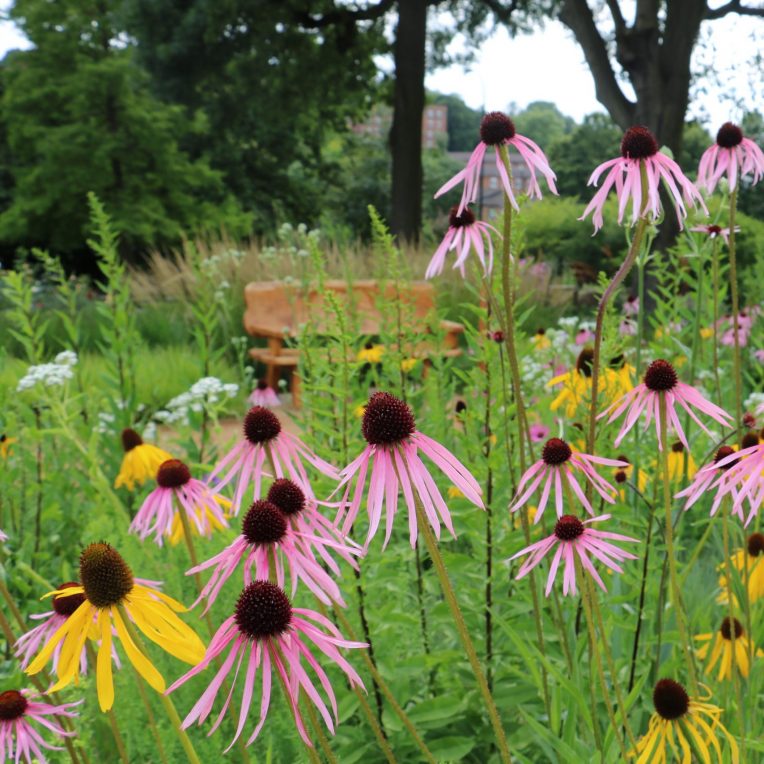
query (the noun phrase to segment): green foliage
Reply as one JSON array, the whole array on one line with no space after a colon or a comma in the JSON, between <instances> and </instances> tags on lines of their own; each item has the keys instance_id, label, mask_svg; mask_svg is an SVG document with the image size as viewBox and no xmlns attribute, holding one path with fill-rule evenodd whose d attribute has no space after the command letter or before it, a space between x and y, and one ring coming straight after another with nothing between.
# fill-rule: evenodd
<instances>
[{"instance_id":1,"label":"green foliage","mask_svg":"<svg viewBox=\"0 0 764 764\"><path fill-rule=\"evenodd\" d=\"M543 101L533 101L526 108L512 116L516 128L519 133L530 138L542 147L549 147L554 143L562 140L567 135L571 134L575 127L575 121L570 117L562 114L554 103Z\"/></svg>"},{"instance_id":2,"label":"green foliage","mask_svg":"<svg viewBox=\"0 0 764 764\"><path fill-rule=\"evenodd\" d=\"M447 147L448 151L472 151L479 140L479 129L482 116L482 112L471 108L465 104L461 97L454 95L448 95L435 93L430 95L433 103L446 105L448 109L447 125L448 129L448 142Z\"/></svg>"},{"instance_id":3,"label":"green foliage","mask_svg":"<svg viewBox=\"0 0 764 764\"><path fill-rule=\"evenodd\" d=\"M0 242L8 249L38 245L71 256L82 252L87 225L86 194L94 191L109 208L121 232L125 250L134 254L151 246L165 247L179 241L182 234L194 231L211 233L225 229L240 235L248 231L248 221L223 186L220 174L212 170L204 158L191 159L178 145L190 129L202 138L207 132L203 121L188 121L180 108L162 104L151 94L147 76L135 64L132 47L121 44L116 1L94 7L84 0L56 5L39 0L17 0L11 15L35 46L29 50L12 52L3 62L1 111L10 159L6 171L13 178L10 203L0 216Z\"/></svg>"}]
</instances>

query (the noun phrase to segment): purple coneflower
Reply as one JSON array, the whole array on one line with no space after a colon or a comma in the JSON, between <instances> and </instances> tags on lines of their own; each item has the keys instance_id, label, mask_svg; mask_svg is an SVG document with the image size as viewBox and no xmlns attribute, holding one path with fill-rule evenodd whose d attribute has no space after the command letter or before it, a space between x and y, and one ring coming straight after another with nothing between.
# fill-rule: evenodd
<instances>
[{"instance_id":1,"label":"purple coneflower","mask_svg":"<svg viewBox=\"0 0 764 764\"><path fill-rule=\"evenodd\" d=\"M260 496L265 466L271 458L278 478L287 475L312 497L313 493L303 461L307 462L325 475L336 480L338 476L335 468L320 458L297 437L285 431L275 413L262 406L254 406L245 416L243 424L244 438L231 449L216 466L207 481L218 491L238 476L232 506L232 513L238 514L246 490L250 484L254 484L254 499ZM217 483L213 482L221 475Z\"/></svg>"},{"instance_id":2,"label":"purple coneflower","mask_svg":"<svg viewBox=\"0 0 764 764\"><path fill-rule=\"evenodd\" d=\"M250 395L248 399L253 406L270 407L277 407L281 405L281 401L273 388L269 386L266 380L260 379L255 388Z\"/></svg>"},{"instance_id":3,"label":"purple coneflower","mask_svg":"<svg viewBox=\"0 0 764 764\"><path fill-rule=\"evenodd\" d=\"M481 487L467 469L443 446L417 430L413 413L407 404L386 392L377 392L370 397L362 418L362 433L368 444L359 456L342 470L339 488L346 486L345 497L336 521L337 526L344 518L343 532L348 534L357 517L366 487L367 475L371 466L367 500L369 523L366 547L379 528L384 505L386 512L385 547L389 540L398 506L398 493L402 490L409 516L410 541L413 548L417 537L416 494L438 539L440 535L440 520L455 536L448 507L428 470L420 458L419 452L425 453L473 505L483 508ZM354 482L352 501L346 502Z\"/></svg>"},{"instance_id":4,"label":"purple coneflower","mask_svg":"<svg viewBox=\"0 0 764 764\"><path fill-rule=\"evenodd\" d=\"M201 536L209 537L214 529L220 529L228 526L221 505L228 506L230 502L213 491L204 483L191 477L190 469L181 460L171 459L162 463L157 472L156 480L157 486L145 499L130 526L130 531L137 534L142 540L154 532L156 543L161 546L165 538L178 534L179 512L184 511L191 527ZM175 504L176 499L181 508L177 508Z\"/></svg>"},{"instance_id":5,"label":"purple coneflower","mask_svg":"<svg viewBox=\"0 0 764 764\"><path fill-rule=\"evenodd\" d=\"M723 227L713 224L708 225L700 225L692 227L688 230L695 232L704 233L710 238L713 239L719 236L723 238L726 244L729 245L730 227ZM740 227L736 225L734 229L736 233L740 231Z\"/></svg>"},{"instance_id":6,"label":"purple coneflower","mask_svg":"<svg viewBox=\"0 0 764 764\"><path fill-rule=\"evenodd\" d=\"M486 276L491 272L493 263L493 245L491 237L491 230L500 236L499 232L492 226L485 222L477 220L473 212L467 206L459 214L458 209L455 205L451 210L449 217L449 226L443 239L432 258L426 270L425 277L429 279L440 274L443 270L445 258L448 252L452 250L457 251L457 258L452 268L460 270L461 276L465 276L465 262L470 250L474 249Z\"/></svg>"},{"instance_id":7,"label":"purple coneflower","mask_svg":"<svg viewBox=\"0 0 764 764\"><path fill-rule=\"evenodd\" d=\"M753 140L745 137L740 127L730 122L725 122L718 131L715 143L704 152L699 163L698 176L698 183L706 188L709 194L713 192L721 177L726 173L731 191L736 189L738 179L750 174L752 183L756 184L764 175L764 153Z\"/></svg>"},{"instance_id":8,"label":"purple coneflower","mask_svg":"<svg viewBox=\"0 0 764 764\"><path fill-rule=\"evenodd\" d=\"M240 562L244 560L243 572L244 584L248 585L254 580L269 580L272 576L282 589L285 584L285 572L288 567L293 597L300 579L323 604L331 605L332 601L345 606L338 585L316 560L311 550L315 546L338 548L349 555L362 553L358 546L344 545L315 536L301 533L290 528L288 517L274 504L267 500L256 500L244 516L241 534L221 553L187 571L187 576L213 568L212 576L203 589L195 605L206 598L205 614L216 599L222 587L235 571Z\"/></svg>"},{"instance_id":9,"label":"purple coneflower","mask_svg":"<svg viewBox=\"0 0 764 764\"><path fill-rule=\"evenodd\" d=\"M202 661L173 684L167 692L171 692L205 669L230 646L230 651L211 683L187 715L182 725L184 729L196 722L201 725L211 714L218 691L236 663L234 684L241 664L246 663L243 694L236 732L228 751L240 736L250 712L258 671L261 684L260 718L246 745L252 744L265 722L270 703L273 669L277 672L291 708L299 734L307 745L311 745L299 709L301 690L305 691L306 701L314 703L330 731L335 732L332 716L303 664L303 660L315 673L332 708L334 719L338 719L336 699L329 678L310 650L308 644L325 656L344 673L351 685L363 687L363 682L353 668L342 656L337 648L365 648L367 644L345 640L329 619L311 610L293 608L285 593L273 583L257 580L248 585L239 596L233 615L225 620L213 637ZM215 731L222 721L230 703L233 687L209 733Z\"/></svg>"},{"instance_id":10,"label":"purple coneflower","mask_svg":"<svg viewBox=\"0 0 764 764\"><path fill-rule=\"evenodd\" d=\"M533 442L540 442L546 440L550 432L550 428L540 423L535 423L529 426L529 431L530 437Z\"/></svg>"},{"instance_id":11,"label":"purple coneflower","mask_svg":"<svg viewBox=\"0 0 764 764\"><path fill-rule=\"evenodd\" d=\"M551 591L560 563L564 561L563 595L576 595L575 555L577 555L582 565L591 575L603 591L607 591L601 578L588 555L590 554L610 569L619 573L624 572L617 562L627 559L636 559L636 555L627 552L608 542L607 539L639 543L637 539L614 533L595 530L586 526L591 523L607 520L611 516L606 514L583 521L573 515L562 515L556 523L554 531L551 535L525 548L512 556L510 561L527 554L531 554L520 568L516 579L522 578L533 569L556 547L551 563L545 593L547 597Z\"/></svg>"},{"instance_id":12,"label":"purple coneflower","mask_svg":"<svg viewBox=\"0 0 764 764\"><path fill-rule=\"evenodd\" d=\"M641 217L649 212L654 221L662 212L659 190L662 179L665 183L674 203L680 227L687 214L685 203L700 207L707 213L705 204L698 190L683 173L675 161L660 151L657 141L651 132L645 126L633 126L626 131L621 142L621 156L600 164L591 175L588 184L595 185L605 170L609 171L603 183L579 219L584 220L592 211L595 233L603 226L603 206L611 189L615 186L619 203L618 222L622 222L623 216L630 199L632 204L632 225ZM642 208L642 188L641 165L644 161L647 180L647 196L645 208Z\"/></svg>"},{"instance_id":13,"label":"purple coneflower","mask_svg":"<svg viewBox=\"0 0 764 764\"><path fill-rule=\"evenodd\" d=\"M543 175L552 193L557 194L555 183L556 176L550 167L547 159L543 152L535 142L516 133L514 122L506 115L497 111L486 114L481 121L480 130L481 141L473 151L465 168L443 185L435 194L436 199L463 181L464 188L461 200L457 210L457 215L461 214L468 204L476 201L480 184L481 171L486 151L490 146L495 150L497 168L504 191L515 209L519 210L511 185L509 176L500 152L500 146L514 147L525 162L529 173L529 198L542 198L536 174L537 170Z\"/></svg>"},{"instance_id":14,"label":"purple coneflower","mask_svg":"<svg viewBox=\"0 0 764 764\"><path fill-rule=\"evenodd\" d=\"M567 483L589 514L594 515L594 511L576 479L577 472L590 482L602 499L610 503L614 503L615 488L596 472L594 465L600 465L614 467L627 467L626 462L574 452L564 440L557 438L552 438L543 446L541 459L532 465L523 475L517 488L516 497L509 506L509 511L514 512L527 503L533 494L541 488L541 492L534 523L538 523L544 513L552 488L554 489L557 516L562 518Z\"/></svg>"},{"instance_id":15,"label":"purple coneflower","mask_svg":"<svg viewBox=\"0 0 764 764\"><path fill-rule=\"evenodd\" d=\"M659 449L663 450L663 444L659 412L661 394L665 397L666 406L667 428L673 430L685 448L689 449L689 445L679 419L676 404L680 406L703 431L710 435L708 430L695 414L693 408L704 413L725 427L731 426L732 418L722 409L706 399L693 387L679 381L674 367L667 360L659 359L652 362L646 371L642 382L598 415L598 420L612 412L608 420L609 424L627 411L626 419L614 443L617 447L625 436L632 428L644 410L646 413L646 429L654 417Z\"/></svg>"},{"instance_id":16,"label":"purple coneflower","mask_svg":"<svg viewBox=\"0 0 764 764\"><path fill-rule=\"evenodd\" d=\"M58 751L63 749L45 741L32 722L40 725L61 738L75 736L77 732L65 730L48 717L62 717L73 718L78 715L71 709L83 701L54 705L35 701L38 694L27 691L7 690L0 694L0 760L31 763L46 764L47 760L42 749Z\"/></svg>"}]
</instances>

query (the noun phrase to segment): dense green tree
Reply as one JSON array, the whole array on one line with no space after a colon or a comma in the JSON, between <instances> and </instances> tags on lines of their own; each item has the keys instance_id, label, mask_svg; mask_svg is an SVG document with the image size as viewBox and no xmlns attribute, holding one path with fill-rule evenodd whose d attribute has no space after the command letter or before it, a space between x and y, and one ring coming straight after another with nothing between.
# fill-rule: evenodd
<instances>
[{"instance_id":1,"label":"dense green tree","mask_svg":"<svg viewBox=\"0 0 764 764\"><path fill-rule=\"evenodd\" d=\"M740 209L745 213L760 220L764 220L764 181L753 187L748 183L744 182L740 188L738 202ZM741 124L745 136L755 141L760 147L764 148L764 115L756 110L745 114Z\"/></svg>"},{"instance_id":2,"label":"dense green tree","mask_svg":"<svg viewBox=\"0 0 764 764\"><path fill-rule=\"evenodd\" d=\"M562 114L554 103L543 101L530 102L526 108L512 116L518 132L529 137L542 147L548 147L554 142L560 140L566 135L571 133L575 126L574 120L570 117Z\"/></svg>"},{"instance_id":3,"label":"dense green tree","mask_svg":"<svg viewBox=\"0 0 764 764\"><path fill-rule=\"evenodd\" d=\"M459 95L438 94L430 94L433 103L446 105L448 109L448 142L447 147L448 151L471 151L476 145L480 123L483 115L482 111L473 109L466 105Z\"/></svg>"},{"instance_id":4,"label":"dense green tree","mask_svg":"<svg viewBox=\"0 0 764 764\"><path fill-rule=\"evenodd\" d=\"M178 242L184 234L226 228L236 236L248 232L248 220L225 189L220 174L212 170L202 156L192 161L178 146L178 139L189 131L206 132L203 119L189 124L179 108L160 103L151 93L146 75L135 64L131 48L125 45L116 14L117 1L70 0L65 3L51 3L44 0L17 0L10 14L34 46L29 50L11 52L2 63L2 98L0 105L10 159L8 170L13 182L12 197L0 216L0 240L7 251L20 246L41 245L66 254L83 250L87 227L86 193L93 190L109 210L128 252L135 253L150 246L165 247Z\"/></svg>"}]
</instances>

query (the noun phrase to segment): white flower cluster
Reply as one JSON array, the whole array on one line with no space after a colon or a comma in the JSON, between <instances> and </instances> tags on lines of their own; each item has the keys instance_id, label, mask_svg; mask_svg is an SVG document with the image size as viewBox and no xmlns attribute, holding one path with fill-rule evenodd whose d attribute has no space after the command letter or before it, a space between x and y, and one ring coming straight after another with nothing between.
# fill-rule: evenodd
<instances>
[{"instance_id":1,"label":"white flower cluster","mask_svg":"<svg viewBox=\"0 0 764 764\"><path fill-rule=\"evenodd\" d=\"M30 366L25 376L20 379L16 389L20 392L30 389L41 383L47 387L61 386L74 377L73 366L77 364L78 359L77 354L72 351L63 351L56 356L53 363L48 363Z\"/></svg>"},{"instance_id":2,"label":"white flower cluster","mask_svg":"<svg viewBox=\"0 0 764 764\"><path fill-rule=\"evenodd\" d=\"M107 434L113 432L113 425L115 421L115 415L109 412L99 412L97 416L98 422L95 427L95 431L101 434Z\"/></svg>"},{"instance_id":3,"label":"white flower cluster","mask_svg":"<svg viewBox=\"0 0 764 764\"><path fill-rule=\"evenodd\" d=\"M187 425L189 412L202 412L207 405L218 403L221 399L234 397L238 393L239 385L232 383L225 383L214 377L205 377L193 384L189 391L178 396L169 401L165 408L155 413L154 418L157 422L168 423L180 422Z\"/></svg>"},{"instance_id":4,"label":"white flower cluster","mask_svg":"<svg viewBox=\"0 0 764 764\"><path fill-rule=\"evenodd\" d=\"M754 392L744 401L744 409L748 411L753 410L758 415L764 414L764 393L760 392Z\"/></svg>"}]
</instances>

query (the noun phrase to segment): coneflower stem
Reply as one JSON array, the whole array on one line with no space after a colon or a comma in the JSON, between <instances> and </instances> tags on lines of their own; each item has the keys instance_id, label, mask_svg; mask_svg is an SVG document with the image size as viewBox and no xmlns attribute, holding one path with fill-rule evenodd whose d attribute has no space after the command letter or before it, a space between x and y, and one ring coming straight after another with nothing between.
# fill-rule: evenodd
<instances>
[{"instance_id":1,"label":"coneflower stem","mask_svg":"<svg viewBox=\"0 0 764 764\"><path fill-rule=\"evenodd\" d=\"M671 600L675 611L682 651L686 659L693 696L698 696L698 683L687 628L684 617L684 612L677 572L677 563L675 557L673 538L671 482L668 464L668 427L667 408L665 393L659 393L659 430L661 434L660 454L663 488L663 495L665 515L665 527L666 549L670 580Z\"/></svg>"},{"instance_id":2,"label":"coneflower stem","mask_svg":"<svg viewBox=\"0 0 764 764\"><path fill-rule=\"evenodd\" d=\"M507 740L495 702L489 688L476 651L465 622L434 535L417 494L414 495L418 528L424 539L445 598L453 616L455 625L484 701L497 741L501 758L505 764L511 762Z\"/></svg>"},{"instance_id":3,"label":"coneflower stem","mask_svg":"<svg viewBox=\"0 0 764 764\"><path fill-rule=\"evenodd\" d=\"M588 576L584 571L579 559L574 553L576 576L581 585L581 595L586 622L591 652L602 691L604 703L613 732L623 756L625 762L628 758L626 747L620 732L620 728L616 721L599 650L592 608L592 604ZM596 707L592 707L592 714L596 714ZM623 720L626 724L625 715Z\"/></svg>"},{"instance_id":4,"label":"coneflower stem","mask_svg":"<svg viewBox=\"0 0 764 764\"><path fill-rule=\"evenodd\" d=\"M182 728L182 723L172 700L166 693L159 693L160 699L170 722L182 746L190 764L201 764L191 741L186 732ZM135 628L131 620L129 615L123 605L118 605L119 612L126 629L131 639L141 653L146 654L146 649L142 639Z\"/></svg>"},{"instance_id":5,"label":"coneflower stem","mask_svg":"<svg viewBox=\"0 0 764 764\"><path fill-rule=\"evenodd\" d=\"M324 733L314 708L312 704L303 691L301 694L304 700L310 722L314 730L320 746L329 764L337 764L337 760Z\"/></svg>"},{"instance_id":6,"label":"coneflower stem","mask_svg":"<svg viewBox=\"0 0 764 764\"><path fill-rule=\"evenodd\" d=\"M419 543L418 538L414 546L416 574L416 591L419 610L420 629L422 638L422 643L425 656L429 658L431 650L429 640L427 617L424 599L424 583ZM434 670L429 672L428 677L428 685L430 693L434 694Z\"/></svg>"},{"instance_id":7,"label":"coneflower stem","mask_svg":"<svg viewBox=\"0 0 764 764\"><path fill-rule=\"evenodd\" d=\"M643 215L638 219L634 232L629 250L626 257L601 297L597 310L592 365L590 414L587 441L587 453L595 454L595 446L598 396L599 391L600 359L605 315L610 301L632 268L639 254L642 240L648 223L647 217ZM640 168L642 188L641 210L645 210L647 203L647 191L648 187L646 167L644 161L640 161ZM591 497L592 487L591 482L587 487L587 496ZM644 308L640 304L640 311Z\"/></svg>"},{"instance_id":8,"label":"coneflower stem","mask_svg":"<svg viewBox=\"0 0 764 764\"><path fill-rule=\"evenodd\" d=\"M719 373L719 349L718 332L719 310L719 257L718 236L712 240L712 280L713 324L713 370L716 388L717 397L716 401L717 405L722 406L722 394Z\"/></svg>"},{"instance_id":9,"label":"coneflower stem","mask_svg":"<svg viewBox=\"0 0 764 764\"><path fill-rule=\"evenodd\" d=\"M739 303L736 252L735 222L737 203L737 187L730 192L729 207L729 243L730 283L732 310L734 346L735 405L736 415L735 426L737 428L738 448L742 443L742 373L740 351L739 324Z\"/></svg>"},{"instance_id":10,"label":"coneflower stem","mask_svg":"<svg viewBox=\"0 0 764 764\"><path fill-rule=\"evenodd\" d=\"M747 761L745 742L746 738L745 731L745 719L741 689L741 675L738 663L736 647L737 640L732 583L733 569L732 561L730 552L728 510L726 497L722 506L723 540L724 557L727 570L726 581L731 652L731 663L730 668L736 700L740 739L742 752L742 761ZM752 634L748 631L748 639L752 640Z\"/></svg>"},{"instance_id":11,"label":"coneflower stem","mask_svg":"<svg viewBox=\"0 0 764 764\"><path fill-rule=\"evenodd\" d=\"M438 764L414 725L404 710L397 701L389 687L380 674L375 664L367 654L367 651L359 651L374 681L390 704L393 710L405 727L429 764ZM339 606L333 604L333 611L342 628L343 633L350 639L356 641L357 637L352 626Z\"/></svg>"},{"instance_id":12,"label":"coneflower stem","mask_svg":"<svg viewBox=\"0 0 764 764\"><path fill-rule=\"evenodd\" d=\"M125 743L120 731L118 722L113 707L105 712L107 716L114 741L120 760L125 764L131 764L126 750ZM89 660L92 666L96 666L97 658L89 640L86 640L86 649Z\"/></svg>"},{"instance_id":13,"label":"coneflower stem","mask_svg":"<svg viewBox=\"0 0 764 764\"><path fill-rule=\"evenodd\" d=\"M369 704L362 689L354 685L353 690L366 717L378 743L387 761L391 764L396 764L396 760L393 752L379 724L374 711Z\"/></svg>"}]
</instances>

